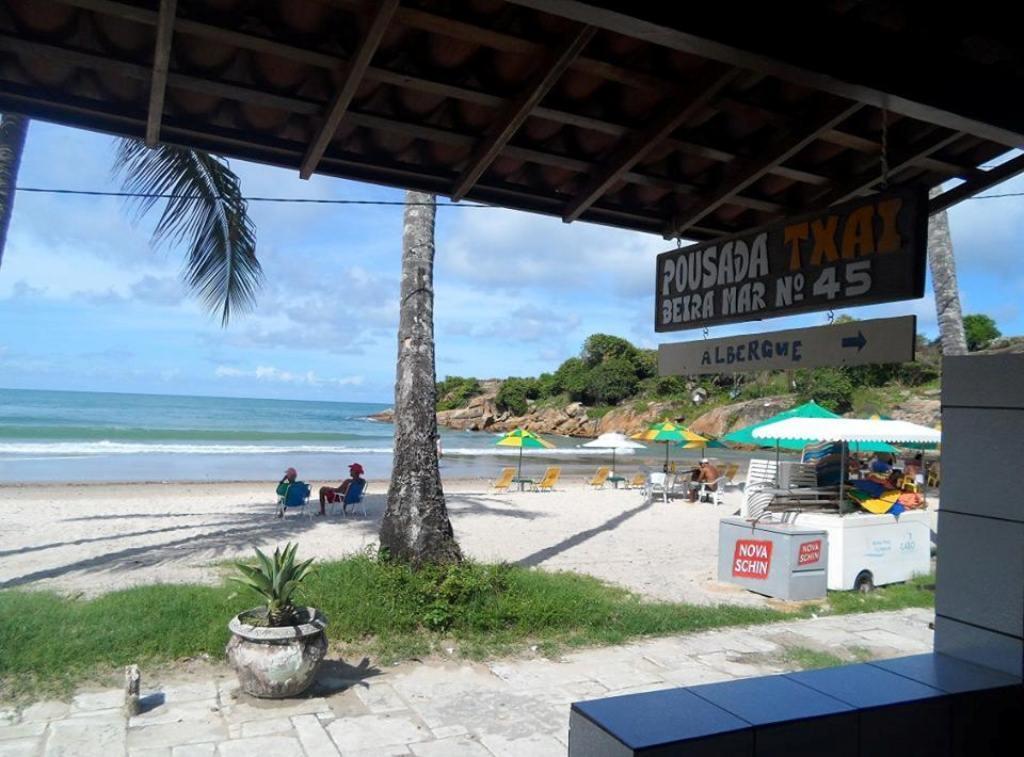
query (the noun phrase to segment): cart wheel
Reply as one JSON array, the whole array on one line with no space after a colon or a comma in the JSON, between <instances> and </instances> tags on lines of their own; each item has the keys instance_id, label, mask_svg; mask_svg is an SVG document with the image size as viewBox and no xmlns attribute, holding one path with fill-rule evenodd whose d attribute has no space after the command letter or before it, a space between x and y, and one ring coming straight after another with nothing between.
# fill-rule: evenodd
<instances>
[{"instance_id":1,"label":"cart wheel","mask_svg":"<svg viewBox=\"0 0 1024 757\"><path fill-rule=\"evenodd\" d=\"M860 572L856 578L854 584L854 590L861 593L866 593L871 592L874 588L872 572L864 570Z\"/></svg>"}]
</instances>

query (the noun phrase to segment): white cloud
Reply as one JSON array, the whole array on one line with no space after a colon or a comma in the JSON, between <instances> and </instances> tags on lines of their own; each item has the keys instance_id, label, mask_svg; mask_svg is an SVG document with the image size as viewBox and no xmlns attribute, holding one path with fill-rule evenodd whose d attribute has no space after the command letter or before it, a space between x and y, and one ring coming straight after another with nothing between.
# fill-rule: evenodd
<instances>
[{"instance_id":1,"label":"white cloud","mask_svg":"<svg viewBox=\"0 0 1024 757\"><path fill-rule=\"evenodd\" d=\"M133 297L138 300L151 304L167 306L175 306L181 303L185 298L185 288L180 279L170 276L159 276L147 275L131 285L130 290Z\"/></svg>"},{"instance_id":2,"label":"white cloud","mask_svg":"<svg viewBox=\"0 0 1024 757\"><path fill-rule=\"evenodd\" d=\"M215 369L214 376L221 379L236 378L246 378L264 382L280 383L315 387L326 386L360 386L364 380L363 376L357 375L335 378L321 376L311 370L302 373L298 373L280 369L274 366L261 365L251 370L240 369L231 366L221 365Z\"/></svg>"},{"instance_id":3,"label":"white cloud","mask_svg":"<svg viewBox=\"0 0 1024 757\"><path fill-rule=\"evenodd\" d=\"M601 299L613 296L635 296L648 294L653 288L655 255L669 248L671 244L657 236L583 223L564 224L557 219L517 211L489 209L464 213L455 219L438 242L437 267L441 275L454 277L475 287L492 291L511 292L549 290Z\"/></svg>"}]
</instances>

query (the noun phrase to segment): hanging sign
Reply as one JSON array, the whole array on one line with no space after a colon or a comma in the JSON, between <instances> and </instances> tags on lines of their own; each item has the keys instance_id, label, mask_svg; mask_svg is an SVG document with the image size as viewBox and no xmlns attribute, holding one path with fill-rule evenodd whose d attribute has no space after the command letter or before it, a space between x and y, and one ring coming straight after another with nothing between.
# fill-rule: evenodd
<instances>
[{"instance_id":1,"label":"hanging sign","mask_svg":"<svg viewBox=\"0 0 1024 757\"><path fill-rule=\"evenodd\" d=\"M876 363L898 363L914 361L916 342L916 316L901 317L845 322L818 327L664 344L659 346L658 361L659 375L693 375L791 369Z\"/></svg>"},{"instance_id":2,"label":"hanging sign","mask_svg":"<svg viewBox=\"0 0 1024 757\"><path fill-rule=\"evenodd\" d=\"M901 189L871 196L740 234L659 254L656 266L655 331L662 332L699 328L715 324L755 320L830 309L918 298L923 295L926 262L927 196L923 190Z\"/></svg>"}]
</instances>

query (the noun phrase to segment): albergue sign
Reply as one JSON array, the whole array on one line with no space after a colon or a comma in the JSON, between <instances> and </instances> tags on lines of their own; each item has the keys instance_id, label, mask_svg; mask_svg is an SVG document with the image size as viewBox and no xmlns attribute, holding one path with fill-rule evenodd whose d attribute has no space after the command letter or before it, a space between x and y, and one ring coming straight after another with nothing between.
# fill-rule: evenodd
<instances>
[{"instance_id":1,"label":"albergue sign","mask_svg":"<svg viewBox=\"0 0 1024 757\"><path fill-rule=\"evenodd\" d=\"M747 232L659 254L656 266L655 330L659 332L684 330L718 324L762 319L837 308L917 298L923 295L926 262L927 196L924 190L904 189L879 194Z\"/></svg>"}]
</instances>

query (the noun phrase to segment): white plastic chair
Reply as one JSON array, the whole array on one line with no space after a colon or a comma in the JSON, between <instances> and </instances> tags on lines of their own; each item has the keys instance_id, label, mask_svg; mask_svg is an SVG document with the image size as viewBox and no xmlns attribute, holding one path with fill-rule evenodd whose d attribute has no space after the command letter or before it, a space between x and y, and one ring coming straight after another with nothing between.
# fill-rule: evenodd
<instances>
[{"instance_id":1,"label":"white plastic chair","mask_svg":"<svg viewBox=\"0 0 1024 757\"><path fill-rule=\"evenodd\" d=\"M655 493L660 492L662 496L663 502L668 502L668 489L667 474L663 472L649 472L648 477L647 484L645 488L645 501L652 501Z\"/></svg>"},{"instance_id":2,"label":"white plastic chair","mask_svg":"<svg viewBox=\"0 0 1024 757\"><path fill-rule=\"evenodd\" d=\"M698 495L698 500L710 503L717 507L723 504L724 500L724 487L728 481L727 477L723 475L711 482L701 482L699 486Z\"/></svg>"},{"instance_id":3,"label":"white plastic chair","mask_svg":"<svg viewBox=\"0 0 1024 757\"><path fill-rule=\"evenodd\" d=\"M771 501L772 495L763 491L765 488L775 488L778 471L775 461L764 459L751 459L748 467L744 489L744 496L739 513L742 518L755 519L759 517Z\"/></svg>"}]
</instances>

